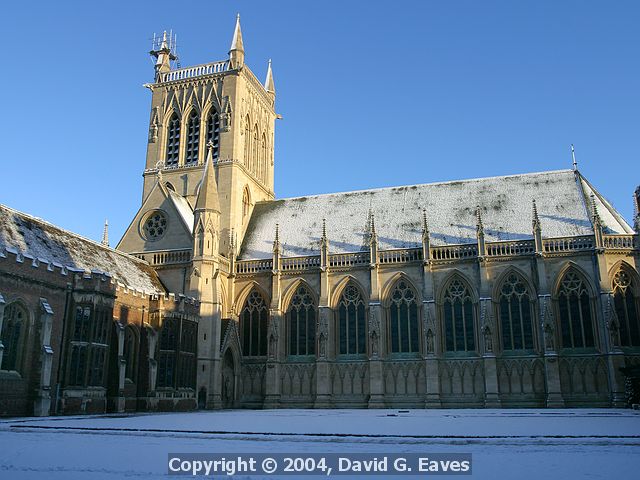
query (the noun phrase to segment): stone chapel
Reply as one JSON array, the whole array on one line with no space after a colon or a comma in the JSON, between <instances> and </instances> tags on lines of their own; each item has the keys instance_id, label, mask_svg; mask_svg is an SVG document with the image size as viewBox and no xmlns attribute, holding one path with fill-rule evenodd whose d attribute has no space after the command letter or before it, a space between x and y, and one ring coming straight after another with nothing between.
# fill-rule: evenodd
<instances>
[{"instance_id":1,"label":"stone chapel","mask_svg":"<svg viewBox=\"0 0 640 480\"><path fill-rule=\"evenodd\" d=\"M95 242L0 204L0 415L35 415L213 408L379 408L624 406L624 378L619 368L640 363L640 188L634 192L635 222L631 227L575 165L572 169L280 199L274 193L276 90L270 61L264 83L258 80L246 63L239 16L227 59L178 69L172 37L165 34L154 46L155 76L148 89L152 92L141 206L117 246Z\"/></svg>"}]
</instances>

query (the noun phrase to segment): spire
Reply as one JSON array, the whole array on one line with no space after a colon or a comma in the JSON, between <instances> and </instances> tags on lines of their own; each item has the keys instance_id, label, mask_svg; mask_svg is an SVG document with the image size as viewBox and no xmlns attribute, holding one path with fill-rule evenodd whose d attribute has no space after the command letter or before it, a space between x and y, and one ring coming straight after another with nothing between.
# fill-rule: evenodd
<instances>
[{"instance_id":1,"label":"spire","mask_svg":"<svg viewBox=\"0 0 640 480\"><path fill-rule=\"evenodd\" d=\"M597 249L601 249L603 246L603 237L604 231L602 221L599 214L597 207L595 196L592 192L590 196L591 201L592 213L592 221L594 232L595 241L595 245Z\"/></svg>"},{"instance_id":2,"label":"spire","mask_svg":"<svg viewBox=\"0 0 640 480\"><path fill-rule=\"evenodd\" d=\"M326 219L323 218L322 223L321 247L321 268L325 271L328 265L329 255L329 247L327 235L326 230Z\"/></svg>"},{"instance_id":3,"label":"spire","mask_svg":"<svg viewBox=\"0 0 640 480\"><path fill-rule=\"evenodd\" d=\"M426 209L423 209L423 216L422 221L423 225L422 234L422 238L423 260L426 262L428 262L430 258L430 235L429 228L427 220L427 214Z\"/></svg>"},{"instance_id":4,"label":"spire","mask_svg":"<svg viewBox=\"0 0 640 480\"><path fill-rule=\"evenodd\" d=\"M592 192L590 196L591 203L592 213L591 211L592 216L592 220L594 224L601 224L601 220L597 207L595 196Z\"/></svg>"},{"instance_id":5,"label":"spire","mask_svg":"<svg viewBox=\"0 0 640 480\"><path fill-rule=\"evenodd\" d=\"M242 35L240 23L240 14L238 13L233 37L229 53L232 68L240 68L244 63L244 51Z\"/></svg>"},{"instance_id":6,"label":"spire","mask_svg":"<svg viewBox=\"0 0 640 480\"><path fill-rule=\"evenodd\" d=\"M535 199L533 199L532 216L532 226L534 238L535 250L536 254L542 254L543 249L541 229L541 226Z\"/></svg>"},{"instance_id":7,"label":"spire","mask_svg":"<svg viewBox=\"0 0 640 480\"><path fill-rule=\"evenodd\" d=\"M279 230L279 224L276 224L275 227L275 233L273 245L273 251L276 252L280 250Z\"/></svg>"},{"instance_id":8,"label":"spire","mask_svg":"<svg viewBox=\"0 0 640 480\"><path fill-rule=\"evenodd\" d=\"M108 230L108 219L105 219L104 227L103 232L101 243L104 246L109 247Z\"/></svg>"},{"instance_id":9,"label":"spire","mask_svg":"<svg viewBox=\"0 0 640 480\"><path fill-rule=\"evenodd\" d=\"M370 263L372 267L378 264L378 242L375 224L375 218L373 213L370 209L369 214L369 239L370 259Z\"/></svg>"},{"instance_id":10,"label":"spire","mask_svg":"<svg viewBox=\"0 0 640 480\"><path fill-rule=\"evenodd\" d=\"M275 95L275 87L273 77L272 67L272 63L271 59L269 59L268 64L268 68L265 82L264 86L267 92Z\"/></svg>"},{"instance_id":11,"label":"spire","mask_svg":"<svg viewBox=\"0 0 640 480\"><path fill-rule=\"evenodd\" d=\"M476 227L477 233L478 253L478 257L482 258L486 256L486 246L485 241L484 228L481 213L481 207L478 205L476 208Z\"/></svg>"},{"instance_id":12,"label":"spire","mask_svg":"<svg viewBox=\"0 0 640 480\"><path fill-rule=\"evenodd\" d=\"M272 272L277 275L281 269L281 249L279 237L279 226L277 223L275 226L275 233L273 245L272 268Z\"/></svg>"},{"instance_id":13,"label":"spire","mask_svg":"<svg viewBox=\"0 0 640 480\"><path fill-rule=\"evenodd\" d=\"M576 158L575 153L574 145L572 143L571 145L572 163L574 172L575 171L578 171L578 166Z\"/></svg>"},{"instance_id":14,"label":"spire","mask_svg":"<svg viewBox=\"0 0 640 480\"><path fill-rule=\"evenodd\" d=\"M195 210L210 210L220 212L220 207L218 194L217 183L215 176L215 170L213 164L213 143L209 142L207 145L208 151L205 167L195 206Z\"/></svg>"},{"instance_id":15,"label":"spire","mask_svg":"<svg viewBox=\"0 0 640 480\"><path fill-rule=\"evenodd\" d=\"M537 208L536 201L537 200L533 199L533 204L532 211L533 209L532 216L532 226L534 231L542 229L541 228L540 221Z\"/></svg>"}]
</instances>

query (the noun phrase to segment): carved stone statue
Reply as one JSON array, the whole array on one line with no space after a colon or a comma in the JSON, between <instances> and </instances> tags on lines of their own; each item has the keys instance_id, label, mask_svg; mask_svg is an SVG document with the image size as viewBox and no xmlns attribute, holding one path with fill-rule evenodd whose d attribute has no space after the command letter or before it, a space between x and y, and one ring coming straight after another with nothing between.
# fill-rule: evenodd
<instances>
[{"instance_id":1,"label":"carved stone statue","mask_svg":"<svg viewBox=\"0 0 640 480\"><path fill-rule=\"evenodd\" d=\"M544 329L545 349L547 351L555 351L555 345L554 332L552 326L548 323L544 325Z\"/></svg>"},{"instance_id":2,"label":"carved stone statue","mask_svg":"<svg viewBox=\"0 0 640 480\"><path fill-rule=\"evenodd\" d=\"M484 342L485 346L485 350L488 354L493 352L493 342L491 329L487 326L483 329Z\"/></svg>"},{"instance_id":3,"label":"carved stone statue","mask_svg":"<svg viewBox=\"0 0 640 480\"><path fill-rule=\"evenodd\" d=\"M427 354L433 354L434 352L434 336L433 332L430 328L427 332L426 341L427 350Z\"/></svg>"}]
</instances>

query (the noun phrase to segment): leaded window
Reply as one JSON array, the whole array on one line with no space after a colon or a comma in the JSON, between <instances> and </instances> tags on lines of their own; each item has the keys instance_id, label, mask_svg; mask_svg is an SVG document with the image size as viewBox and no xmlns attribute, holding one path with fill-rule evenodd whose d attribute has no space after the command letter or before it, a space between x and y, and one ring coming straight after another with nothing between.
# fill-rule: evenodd
<instances>
[{"instance_id":1,"label":"leaded window","mask_svg":"<svg viewBox=\"0 0 640 480\"><path fill-rule=\"evenodd\" d=\"M68 375L68 384L72 386L104 386L106 377L108 351L112 325L111 316L111 309L102 307L94 307L87 305L77 305L74 312L72 330L69 348L70 356Z\"/></svg>"},{"instance_id":2,"label":"leaded window","mask_svg":"<svg viewBox=\"0 0 640 480\"><path fill-rule=\"evenodd\" d=\"M297 288L291 300L286 317L287 317L289 340L289 355L315 355L315 349L316 306L312 296L307 287L302 285Z\"/></svg>"},{"instance_id":3,"label":"leaded window","mask_svg":"<svg viewBox=\"0 0 640 480\"><path fill-rule=\"evenodd\" d=\"M567 348L582 348L594 346L593 316L590 296L585 282L577 272L570 270L564 276L561 282L558 294L558 304L561 327L561 333L562 347Z\"/></svg>"},{"instance_id":4,"label":"leaded window","mask_svg":"<svg viewBox=\"0 0 640 480\"><path fill-rule=\"evenodd\" d=\"M449 283L445 291L443 308L445 336L445 349L449 352L475 352L475 311L471 294L469 288L465 282L458 278L454 278Z\"/></svg>"},{"instance_id":5,"label":"leaded window","mask_svg":"<svg viewBox=\"0 0 640 480\"><path fill-rule=\"evenodd\" d=\"M619 270L615 275L613 280L614 294L614 300L616 315L619 323L620 341L621 346L640 346L640 318L638 314L638 298L635 294L635 290L636 286L628 272L624 270Z\"/></svg>"},{"instance_id":6,"label":"leaded window","mask_svg":"<svg viewBox=\"0 0 640 480\"><path fill-rule=\"evenodd\" d=\"M177 114L175 112L171 117L168 123L166 147L166 165L170 166L177 165L179 157L180 135L180 121Z\"/></svg>"},{"instance_id":7,"label":"leaded window","mask_svg":"<svg viewBox=\"0 0 640 480\"><path fill-rule=\"evenodd\" d=\"M136 360L138 347L138 341L136 333L133 326L128 326L125 328L124 351L124 358L126 362L125 377L134 383L137 379L137 364Z\"/></svg>"},{"instance_id":8,"label":"leaded window","mask_svg":"<svg viewBox=\"0 0 640 480\"><path fill-rule=\"evenodd\" d=\"M4 319L2 327L1 338L4 349L0 370L20 371L21 367L24 347L28 324L27 320L28 316L26 310L19 305L14 303L7 306L4 312Z\"/></svg>"},{"instance_id":9,"label":"leaded window","mask_svg":"<svg viewBox=\"0 0 640 480\"><path fill-rule=\"evenodd\" d=\"M252 290L246 300L240 316L243 353L246 356L262 356L267 354L267 334L268 312L267 305L262 295L256 290Z\"/></svg>"},{"instance_id":10,"label":"leaded window","mask_svg":"<svg viewBox=\"0 0 640 480\"><path fill-rule=\"evenodd\" d=\"M176 370L176 364L177 362L176 355L178 343L179 327L179 321L172 318L165 318L160 332L157 383L158 387L163 388L170 388L175 386Z\"/></svg>"},{"instance_id":11,"label":"leaded window","mask_svg":"<svg viewBox=\"0 0 640 480\"><path fill-rule=\"evenodd\" d=\"M400 280L392 290L389 308L389 314L391 338L391 353L419 353L420 346L419 335L418 310L415 291L405 280Z\"/></svg>"},{"instance_id":12,"label":"leaded window","mask_svg":"<svg viewBox=\"0 0 640 480\"><path fill-rule=\"evenodd\" d=\"M212 110L207 119L207 144L212 144L213 146L212 157L213 155L213 160L217 160L219 156L219 146L220 124L219 117L218 113L214 110Z\"/></svg>"},{"instance_id":13,"label":"leaded window","mask_svg":"<svg viewBox=\"0 0 640 480\"><path fill-rule=\"evenodd\" d=\"M533 308L527 287L523 279L518 275L513 273L508 275L501 288L499 302L499 314L502 339L502 349L508 351L513 350L534 349L533 334Z\"/></svg>"},{"instance_id":14,"label":"leaded window","mask_svg":"<svg viewBox=\"0 0 640 480\"><path fill-rule=\"evenodd\" d=\"M200 118L198 114L194 109L189 116L187 126L187 131L185 153L185 164L197 163L199 158L200 128Z\"/></svg>"},{"instance_id":15,"label":"leaded window","mask_svg":"<svg viewBox=\"0 0 640 480\"><path fill-rule=\"evenodd\" d=\"M366 320L365 305L360 291L355 285L349 284L343 290L338 307L339 354L343 355L362 354L366 354Z\"/></svg>"},{"instance_id":16,"label":"leaded window","mask_svg":"<svg viewBox=\"0 0 640 480\"><path fill-rule=\"evenodd\" d=\"M178 367L177 388L187 388L196 389L196 377L197 367L196 363L197 357L197 323L186 319L181 319L181 334L178 355Z\"/></svg>"}]
</instances>

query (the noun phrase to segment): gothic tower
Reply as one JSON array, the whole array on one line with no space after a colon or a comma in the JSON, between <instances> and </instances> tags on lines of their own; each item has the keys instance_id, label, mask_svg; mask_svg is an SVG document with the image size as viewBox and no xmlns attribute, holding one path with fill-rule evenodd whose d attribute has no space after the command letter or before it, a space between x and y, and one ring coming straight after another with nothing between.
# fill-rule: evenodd
<instances>
[{"instance_id":1,"label":"gothic tower","mask_svg":"<svg viewBox=\"0 0 640 480\"><path fill-rule=\"evenodd\" d=\"M146 85L152 93L147 153L143 179L142 205L117 248L136 255L159 267L160 276L170 290L187 293L190 284L188 264L194 237L193 214L204 171L208 144L212 145L212 159L217 181L220 215L218 254L227 256L231 234L241 243L255 202L274 199L274 166L275 90L270 60L265 82L261 83L245 63L245 49L238 15L227 60L176 69L175 40L165 33L157 42L150 53L156 59L154 82Z\"/></svg>"}]
</instances>

